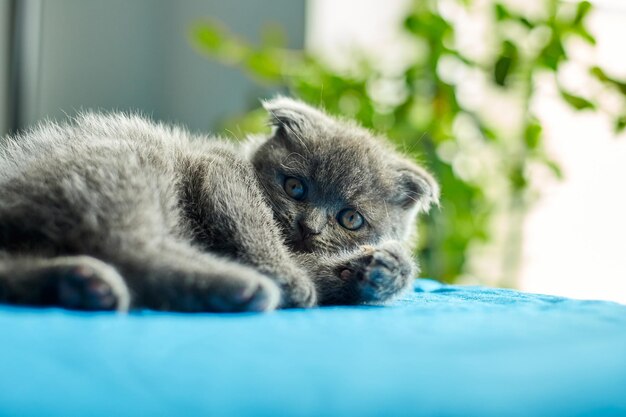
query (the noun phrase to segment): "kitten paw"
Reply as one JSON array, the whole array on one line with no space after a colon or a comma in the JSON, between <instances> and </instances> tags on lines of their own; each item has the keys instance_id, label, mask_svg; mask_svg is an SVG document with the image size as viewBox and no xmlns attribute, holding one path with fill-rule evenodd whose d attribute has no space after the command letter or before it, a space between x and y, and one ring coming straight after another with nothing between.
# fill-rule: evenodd
<instances>
[{"instance_id":1,"label":"kitten paw","mask_svg":"<svg viewBox=\"0 0 626 417\"><path fill-rule=\"evenodd\" d=\"M303 275L303 278L295 279L284 285L282 291L282 298L280 306L282 308L309 308L315 306L317 303L317 294L316 289L312 281L311 281Z\"/></svg>"},{"instance_id":2,"label":"kitten paw","mask_svg":"<svg viewBox=\"0 0 626 417\"><path fill-rule=\"evenodd\" d=\"M406 288L413 275L414 265L410 257L399 242L387 242L377 247L367 246L362 247L362 254L354 259L347 265L339 270L339 277L351 287L358 301L362 302L387 300L399 293Z\"/></svg>"},{"instance_id":3,"label":"kitten paw","mask_svg":"<svg viewBox=\"0 0 626 417\"><path fill-rule=\"evenodd\" d=\"M230 278L227 283L210 292L201 309L205 311L228 312L257 312L270 311L276 309L280 300L280 289L269 279L260 274L250 272L244 275L240 275L235 278Z\"/></svg>"},{"instance_id":4,"label":"kitten paw","mask_svg":"<svg viewBox=\"0 0 626 417\"><path fill-rule=\"evenodd\" d=\"M127 311L130 303L130 298L128 290L120 275L109 265L90 257L76 257L66 264L54 266L52 273L56 275L57 280L57 294L59 305L69 309L94 311L103 310L110 310Z\"/></svg>"}]
</instances>

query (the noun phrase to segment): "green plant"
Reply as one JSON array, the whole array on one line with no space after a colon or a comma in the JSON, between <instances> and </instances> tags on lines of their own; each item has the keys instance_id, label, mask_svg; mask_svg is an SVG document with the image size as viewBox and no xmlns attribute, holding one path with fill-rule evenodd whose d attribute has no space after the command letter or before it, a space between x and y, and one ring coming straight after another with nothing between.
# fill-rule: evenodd
<instances>
[{"instance_id":1,"label":"green plant","mask_svg":"<svg viewBox=\"0 0 626 417\"><path fill-rule=\"evenodd\" d=\"M261 43L255 45L239 38L215 22L202 22L192 29L193 40L202 52L225 63L242 68L260 83L283 87L291 94L334 113L357 119L363 125L385 134L408 153L422 160L442 184L442 209L422 219L419 250L424 275L450 282L467 272L473 248L497 239L501 247L502 285L513 285L519 259L522 221L527 210L538 194L531 180L531 172L538 168L548 169L557 178L561 176L559 166L546 152L542 138L542 125L533 108L539 79L548 79L555 86L562 100L576 110L604 111L599 95L583 96L569 89L560 79L561 68L570 62L568 49L572 43L581 42L592 48L596 41L585 25L592 7L586 0L576 4L545 0L541 9L530 15L500 1L474 3L470 0L425 1L416 0L407 12L403 25L404 32L421 52L401 71L386 72L374 61L354 50L351 68L338 69L306 51L285 49L281 34L275 28L266 32ZM482 54L471 54L459 45L460 34L454 15L477 15L488 28L482 42L487 46ZM588 74L599 86L625 97L626 84L612 77L598 66L588 67ZM505 101L495 103L491 98L484 106L467 99L467 87L472 81L481 86L477 94ZM255 129L261 126L262 115L258 110L230 122ZM617 131L626 127L626 108L623 104L620 114L612 114ZM508 108L513 115L503 124L496 114ZM395 94L381 94L384 89Z\"/></svg>"}]
</instances>

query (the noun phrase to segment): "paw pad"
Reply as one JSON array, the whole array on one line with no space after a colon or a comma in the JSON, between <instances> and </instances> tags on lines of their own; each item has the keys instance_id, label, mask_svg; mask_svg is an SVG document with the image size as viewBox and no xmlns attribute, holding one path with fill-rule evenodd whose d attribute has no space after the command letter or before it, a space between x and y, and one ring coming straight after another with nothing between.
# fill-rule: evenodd
<instances>
[{"instance_id":1,"label":"paw pad","mask_svg":"<svg viewBox=\"0 0 626 417\"><path fill-rule=\"evenodd\" d=\"M118 305L118 298L109 282L104 278L99 276L95 269L87 265L79 265L70 268L59 276L58 295L59 301L62 306L67 308L83 310L114 310Z\"/></svg>"}]
</instances>

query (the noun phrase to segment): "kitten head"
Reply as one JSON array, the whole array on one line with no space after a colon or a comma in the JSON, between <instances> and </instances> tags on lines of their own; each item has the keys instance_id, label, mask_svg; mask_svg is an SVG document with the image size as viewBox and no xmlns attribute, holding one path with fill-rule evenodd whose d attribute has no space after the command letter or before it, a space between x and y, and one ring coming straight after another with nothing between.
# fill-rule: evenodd
<instances>
[{"instance_id":1,"label":"kitten head","mask_svg":"<svg viewBox=\"0 0 626 417\"><path fill-rule=\"evenodd\" d=\"M252 161L288 243L293 250L311 252L349 249L366 244L374 244L385 238L406 241L412 237L417 213L426 210L438 201L439 186L427 172L392 149L387 141L352 123L336 119L301 102L286 98L278 98L264 103L273 129L271 136L253 151Z\"/></svg>"}]
</instances>

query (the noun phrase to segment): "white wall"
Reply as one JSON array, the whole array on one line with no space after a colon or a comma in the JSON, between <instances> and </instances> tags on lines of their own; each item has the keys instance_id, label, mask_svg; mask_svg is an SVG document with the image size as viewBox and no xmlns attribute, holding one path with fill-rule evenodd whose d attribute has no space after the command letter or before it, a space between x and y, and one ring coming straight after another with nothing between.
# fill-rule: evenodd
<instances>
[{"instance_id":1,"label":"white wall","mask_svg":"<svg viewBox=\"0 0 626 417\"><path fill-rule=\"evenodd\" d=\"M34 11L39 6L42 15L28 19L25 31L28 39L20 52L24 55L21 128L31 124L44 117L63 119L81 109L104 109L139 110L160 119L182 123L194 130L210 130L220 120L251 105L258 105L258 98L269 94L268 89L256 86L244 73L211 61L193 49L188 38L190 25L200 19L212 18L222 21L235 33L255 42L264 24L275 23L284 27L291 46L302 46L304 35L304 0L273 0L269 1L221 0L19 0Z\"/></svg>"},{"instance_id":2,"label":"white wall","mask_svg":"<svg viewBox=\"0 0 626 417\"><path fill-rule=\"evenodd\" d=\"M8 45L9 39L9 0L0 0L0 138L7 132L8 116L8 111L7 107L8 103L8 59L9 49Z\"/></svg>"}]
</instances>

